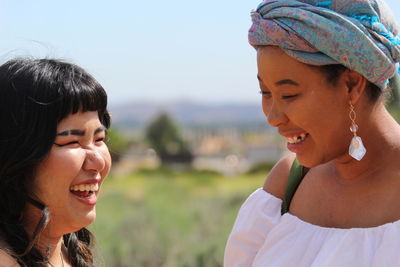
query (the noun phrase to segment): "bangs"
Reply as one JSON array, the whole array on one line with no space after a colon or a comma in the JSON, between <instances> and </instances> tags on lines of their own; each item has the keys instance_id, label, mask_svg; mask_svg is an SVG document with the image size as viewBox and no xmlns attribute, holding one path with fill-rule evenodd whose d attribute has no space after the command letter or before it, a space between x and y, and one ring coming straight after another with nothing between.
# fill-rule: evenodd
<instances>
[{"instance_id":1,"label":"bangs","mask_svg":"<svg viewBox=\"0 0 400 267\"><path fill-rule=\"evenodd\" d=\"M17 59L8 62L0 66L0 117L7 127L0 129L0 139L9 140L12 138L31 136L43 136L51 139L55 136L57 124L71 114L74 114L78 112L97 111L99 120L106 128L110 128L110 118L107 108L107 95L103 87L89 74L83 69L75 65L56 60L48 59L30 60L32 59Z\"/></svg>"},{"instance_id":2,"label":"bangs","mask_svg":"<svg viewBox=\"0 0 400 267\"><path fill-rule=\"evenodd\" d=\"M58 122L70 115L79 112L97 111L98 113L99 119L106 128L110 128L110 117L106 108L107 106L107 95L103 87L90 75L81 68L72 64L65 64L57 66L60 68L59 72L59 77L53 77L53 88L57 88L56 92L56 98L57 100L52 103L53 105L52 109L56 111Z\"/></svg>"},{"instance_id":3,"label":"bangs","mask_svg":"<svg viewBox=\"0 0 400 267\"><path fill-rule=\"evenodd\" d=\"M60 97L58 101L54 104L59 105L59 117L57 118L58 122L70 115L79 112L97 111L101 122L108 129L110 125L110 119L106 108L107 106L107 96L105 91L99 83L87 74L80 73L79 77L74 76L64 80L63 84L59 88L58 93Z\"/></svg>"}]
</instances>

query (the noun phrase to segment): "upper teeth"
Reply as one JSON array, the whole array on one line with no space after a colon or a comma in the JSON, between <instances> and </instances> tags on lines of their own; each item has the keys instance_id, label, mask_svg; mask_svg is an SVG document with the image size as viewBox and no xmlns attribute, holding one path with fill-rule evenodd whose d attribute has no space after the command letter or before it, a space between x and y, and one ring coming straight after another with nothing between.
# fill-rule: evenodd
<instances>
[{"instance_id":1,"label":"upper teeth","mask_svg":"<svg viewBox=\"0 0 400 267\"><path fill-rule=\"evenodd\" d=\"M94 191L92 192L98 191L99 187L99 184L97 183L95 184L84 184L71 186L70 189L72 191Z\"/></svg>"},{"instance_id":2,"label":"upper teeth","mask_svg":"<svg viewBox=\"0 0 400 267\"><path fill-rule=\"evenodd\" d=\"M293 143L298 143L304 140L306 136L306 134L302 133L304 134L302 134L298 136L290 137L286 137L287 141L290 143L295 144Z\"/></svg>"}]
</instances>

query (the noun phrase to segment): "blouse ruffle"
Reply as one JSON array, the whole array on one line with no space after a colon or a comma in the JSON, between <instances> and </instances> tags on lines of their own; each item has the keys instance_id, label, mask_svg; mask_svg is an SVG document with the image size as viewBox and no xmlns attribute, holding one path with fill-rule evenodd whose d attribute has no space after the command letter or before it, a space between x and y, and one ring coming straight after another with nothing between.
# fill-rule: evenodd
<instances>
[{"instance_id":1,"label":"blouse ruffle","mask_svg":"<svg viewBox=\"0 0 400 267\"><path fill-rule=\"evenodd\" d=\"M263 266L284 267L355 267L359 266L368 267L400 266L400 221L369 228L356 228L346 229L322 227L308 223L289 213L281 215L282 200L258 188L245 202L240 210L227 243L225 251L224 267L259 267Z\"/></svg>"}]
</instances>

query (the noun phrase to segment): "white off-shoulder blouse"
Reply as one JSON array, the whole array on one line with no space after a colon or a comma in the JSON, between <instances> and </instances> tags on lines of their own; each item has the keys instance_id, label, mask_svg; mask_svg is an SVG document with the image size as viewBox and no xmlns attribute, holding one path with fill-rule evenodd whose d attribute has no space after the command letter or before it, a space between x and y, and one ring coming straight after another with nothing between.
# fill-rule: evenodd
<instances>
[{"instance_id":1,"label":"white off-shoulder blouse","mask_svg":"<svg viewBox=\"0 0 400 267\"><path fill-rule=\"evenodd\" d=\"M263 267L267 266L278 267L387 267L400 266L400 221L369 228L356 228L346 229L322 227L308 223L289 213L281 214L282 200L258 188L243 204L236 220L226 246L224 260L224 267Z\"/></svg>"}]
</instances>

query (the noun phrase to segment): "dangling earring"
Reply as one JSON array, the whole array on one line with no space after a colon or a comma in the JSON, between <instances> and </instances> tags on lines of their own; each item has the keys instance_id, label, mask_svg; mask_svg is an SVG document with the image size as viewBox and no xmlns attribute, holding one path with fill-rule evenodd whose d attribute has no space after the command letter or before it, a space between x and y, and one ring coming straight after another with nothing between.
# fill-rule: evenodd
<instances>
[{"instance_id":1,"label":"dangling earring","mask_svg":"<svg viewBox=\"0 0 400 267\"><path fill-rule=\"evenodd\" d=\"M365 148L361 139L361 137L357 136L358 125L355 123L356 115L355 110L354 112L354 107L350 102L350 110L349 115L351 122L350 130L353 134L354 135L351 141L349 148L349 155L353 157L355 159L359 161L363 158L366 152L366 148Z\"/></svg>"}]
</instances>

